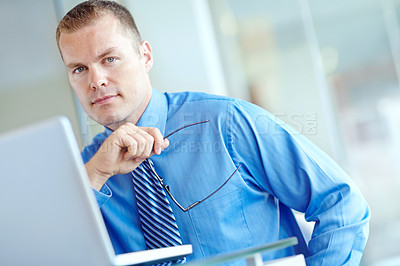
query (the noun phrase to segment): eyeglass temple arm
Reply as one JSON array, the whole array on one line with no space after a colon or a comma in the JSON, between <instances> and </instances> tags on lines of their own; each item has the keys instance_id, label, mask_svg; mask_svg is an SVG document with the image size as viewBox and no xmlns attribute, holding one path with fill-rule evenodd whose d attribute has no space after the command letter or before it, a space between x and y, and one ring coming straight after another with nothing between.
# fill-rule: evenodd
<instances>
[{"instance_id":1,"label":"eyeglass temple arm","mask_svg":"<svg viewBox=\"0 0 400 266\"><path fill-rule=\"evenodd\" d=\"M160 177L154 170L155 174L155 176L167 193L173 201L181 210L185 212L189 210L189 209L194 207L195 206L201 202L196 202L191 205L187 208L184 208L174 197L171 193L169 189L169 186L164 184L163 179L164 178Z\"/></svg>"},{"instance_id":2,"label":"eyeglass temple arm","mask_svg":"<svg viewBox=\"0 0 400 266\"><path fill-rule=\"evenodd\" d=\"M203 121L197 122L186 125L175 130L164 137L164 139L167 138L181 130L186 128L192 126L204 123L210 122L210 120L205 120Z\"/></svg>"},{"instance_id":3,"label":"eyeglass temple arm","mask_svg":"<svg viewBox=\"0 0 400 266\"><path fill-rule=\"evenodd\" d=\"M199 200L197 204L197 202L191 205L191 206L194 205L193 207L200 203L201 203L209 198L221 189L233 176L239 169L242 165L240 163L239 165L227 180L217 189L209 195L200 201Z\"/></svg>"},{"instance_id":4,"label":"eyeglass temple arm","mask_svg":"<svg viewBox=\"0 0 400 266\"><path fill-rule=\"evenodd\" d=\"M160 180L160 182L165 189L167 193L174 202L182 211L186 212L199 204L203 202L209 198L221 189L233 176L239 169L242 165L240 163L239 165L231 175L220 187L203 199L199 201L197 201L185 208L181 205L179 203L173 196L170 192L169 190L169 186L163 184L162 180Z\"/></svg>"},{"instance_id":5,"label":"eyeglass temple arm","mask_svg":"<svg viewBox=\"0 0 400 266\"><path fill-rule=\"evenodd\" d=\"M167 185L163 185L164 188L167 193L176 205L184 212L186 212L192 208L200 203L199 201L196 202L190 205L189 207L185 208L177 201L171 193L169 189L169 186Z\"/></svg>"},{"instance_id":6,"label":"eyeglass temple arm","mask_svg":"<svg viewBox=\"0 0 400 266\"><path fill-rule=\"evenodd\" d=\"M217 189L209 195L203 199L199 201L197 201L185 208L174 198L169 189L169 186L164 184L162 178L157 175L156 174L157 178L167 193L173 201L182 211L186 212L209 198L221 189L233 176L239 169L241 167L241 163L226 181ZM189 124L177 129L170 133L165 136L164 139L165 139L178 132L179 131L188 127L204 123L210 122L210 120L206 120L202 121Z\"/></svg>"}]
</instances>

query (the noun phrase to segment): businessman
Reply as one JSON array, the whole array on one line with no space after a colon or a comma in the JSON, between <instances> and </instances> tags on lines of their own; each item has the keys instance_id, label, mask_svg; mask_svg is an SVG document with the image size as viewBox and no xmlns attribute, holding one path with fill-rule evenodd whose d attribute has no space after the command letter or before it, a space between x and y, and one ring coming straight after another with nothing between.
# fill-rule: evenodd
<instances>
[{"instance_id":1,"label":"businessman","mask_svg":"<svg viewBox=\"0 0 400 266\"><path fill-rule=\"evenodd\" d=\"M138 188L132 178L145 163L151 161L146 167L153 169L168 187L164 186L179 233L182 244L192 244L194 252L187 260L194 260L263 244L294 236L300 240L297 246L264 254L264 260L303 253L306 257L307 265L358 265L368 237L369 208L355 184L337 164L309 141L259 107L237 99L193 92L162 93L152 87L149 76L153 63L152 48L148 42L142 39L129 11L119 4L107 1L88 1L78 5L66 14L57 27L56 39L62 59L66 66L70 83L85 112L93 119L106 127L82 152L83 159L114 248L118 254L149 248L147 233L143 220ZM311 240L306 245L292 210L304 213L306 220L315 222Z\"/></svg>"}]
</instances>

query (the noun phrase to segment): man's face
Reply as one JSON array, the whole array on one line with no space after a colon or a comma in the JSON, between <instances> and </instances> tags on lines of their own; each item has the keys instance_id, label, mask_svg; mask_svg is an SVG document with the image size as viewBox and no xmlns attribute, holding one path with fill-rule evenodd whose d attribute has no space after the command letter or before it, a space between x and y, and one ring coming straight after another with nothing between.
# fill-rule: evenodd
<instances>
[{"instance_id":1,"label":"man's face","mask_svg":"<svg viewBox=\"0 0 400 266\"><path fill-rule=\"evenodd\" d=\"M115 130L119 126L126 122L136 123L144 111L151 97L151 85L149 80L148 73L152 66L152 60L151 47L147 42L143 42L140 47L140 51L134 48L134 41L126 29L122 28L117 20L112 15L107 15L92 24L72 33L62 33L59 42L60 50L68 72L69 81L81 104L86 113L94 120Z\"/></svg>"}]
</instances>

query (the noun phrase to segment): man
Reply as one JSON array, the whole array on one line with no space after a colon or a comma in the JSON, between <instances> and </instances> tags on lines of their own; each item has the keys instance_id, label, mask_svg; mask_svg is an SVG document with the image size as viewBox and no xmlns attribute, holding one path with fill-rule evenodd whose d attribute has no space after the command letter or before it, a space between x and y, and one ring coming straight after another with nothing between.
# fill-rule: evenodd
<instances>
[{"instance_id":1,"label":"man","mask_svg":"<svg viewBox=\"0 0 400 266\"><path fill-rule=\"evenodd\" d=\"M147 157L153 161L155 169L178 202L185 207L206 198L203 202L184 213L176 204L171 204L183 243L193 244L194 253L186 259L193 260L263 244L294 236L299 239L299 245L265 254L263 259L270 259L302 253L306 256L308 265L359 265L368 234L369 209L361 194L351 180L336 164L309 141L275 119L269 113L251 104L235 99L199 93L160 93L151 86L148 74L153 64L152 49L148 41L142 41L132 17L125 8L113 2L103 1L89 1L78 5L65 16L57 28L57 41L62 58L66 66L70 83L86 113L94 120L105 126L105 131L94 138L93 143L85 148L82 153L88 174L101 210L116 253L147 249L131 174ZM311 241L306 245L291 209L305 213L307 221L316 221ZM168 134L181 127L191 126L164 138Z\"/></svg>"}]
</instances>

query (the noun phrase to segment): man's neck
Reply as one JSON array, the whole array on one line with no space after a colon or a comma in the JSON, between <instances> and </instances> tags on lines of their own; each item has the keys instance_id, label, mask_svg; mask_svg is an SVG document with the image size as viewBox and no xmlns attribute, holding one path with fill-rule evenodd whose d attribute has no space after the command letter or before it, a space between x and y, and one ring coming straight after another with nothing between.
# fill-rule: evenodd
<instances>
[{"instance_id":1,"label":"man's neck","mask_svg":"<svg viewBox=\"0 0 400 266\"><path fill-rule=\"evenodd\" d=\"M131 114L126 118L123 120L112 123L113 124L103 125L105 126L111 130L114 131L120 127L121 126L127 123L132 123L136 125L144 113L151 99L152 95L152 90L150 87L150 90L146 97L143 101L141 105Z\"/></svg>"}]
</instances>

